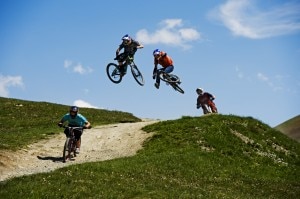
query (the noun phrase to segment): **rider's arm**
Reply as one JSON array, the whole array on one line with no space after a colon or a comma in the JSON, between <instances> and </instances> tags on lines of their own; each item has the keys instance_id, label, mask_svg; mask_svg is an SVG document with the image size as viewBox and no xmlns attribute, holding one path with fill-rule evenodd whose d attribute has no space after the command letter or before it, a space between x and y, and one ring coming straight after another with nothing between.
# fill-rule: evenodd
<instances>
[{"instance_id":1,"label":"rider's arm","mask_svg":"<svg viewBox=\"0 0 300 199\"><path fill-rule=\"evenodd\" d=\"M90 122L87 121L87 123L86 121L84 127L88 129L88 128L92 127L91 126Z\"/></svg>"},{"instance_id":2,"label":"rider's arm","mask_svg":"<svg viewBox=\"0 0 300 199\"><path fill-rule=\"evenodd\" d=\"M144 47L142 44L139 44L137 47L137 49L140 49Z\"/></svg>"},{"instance_id":3,"label":"rider's arm","mask_svg":"<svg viewBox=\"0 0 300 199\"><path fill-rule=\"evenodd\" d=\"M58 126L61 126L59 127L63 126L63 123L68 120L68 114L65 114L61 119L59 123L58 121Z\"/></svg>"},{"instance_id":4,"label":"rider's arm","mask_svg":"<svg viewBox=\"0 0 300 199\"><path fill-rule=\"evenodd\" d=\"M120 44L116 51L116 57L119 55L120 51L124 48L123 44Z\"/></svg>"},{"instance_id":5,"label":"rider's arm","mask_svg":"<svg viewBox=\"0 0 300 199\"><path fill-rule=\"evenodd\" d=\"M214 100L215 98L215 96L210 93L207 93L209 97L209 100Z\"/></svg>"}]
</instances>

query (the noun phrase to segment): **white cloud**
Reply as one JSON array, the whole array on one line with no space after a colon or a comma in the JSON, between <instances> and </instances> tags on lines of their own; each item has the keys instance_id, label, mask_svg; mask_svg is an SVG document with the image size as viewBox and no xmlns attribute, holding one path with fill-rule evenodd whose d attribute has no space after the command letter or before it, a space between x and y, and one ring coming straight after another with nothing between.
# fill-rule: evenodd
<instances>
[{"instance_id":1,"label":"white cloud","mask_svg":"<svg viewBox=\"0 0 300 199\"><path fill-rule=\"evenodd\" d=\"M95 106L91 105L91 104L80 99L79 100L75 100L73 104L74 105L79 107L90 108L98 108Z\"/></svg>"},{"instance_id":2,"label":"white cloud","mask_svg":"<svg viewBox=\"0 0 300 199\"><path fill-rule=\"evenodd\" d=\"M22 87L24 86L23 81L21 76L4 76L0 74L0 96L4 97L8 97L9 96L9 92L8 87L14 86L15 87Z\"/></svg>"},{"instance_id":3,"label":"white cloud","mask_svg":"<svg viewBox=\"0 0 300 199\"><path fill-rule=\"evenodd\" d=\"M266 6L267 9L258 8L253 0L228 0L226 3L221 5L217 9L209 14L214 17L221 21L233 34L237 36L241 36L253 39L258 39L271 37L288 34L295 32L300 31L300 3L294 2L295 3L290 2L279 5L275 7Z\"/></svg>"},{"instance_id":4,"label":"white cloud","mask_svg":"<svg viewBox=\"0 0 300 199\"><path fill-rule=\"evenodd\" d=\"M272 88L273 91L276 91L284 89L280 86L276 86L270 79L270 78L265 75L261 73L259 73L258 72L257 77L260 81L265 82L268 86Z\"/></svg>"},{"instance_id":5,"label":"white cloud","mask_svg":"<svg viewBox=\"0 0 300 199\"><path fill-rule=\"evenodd\" d=\"M257 76L258 79L265 82L268 82L269 78L263 74L262 73L258 73Z\"/></svg>"},{"instance_id":6,"label":"white cloud","mask_svg":"<svg viewBox=\"0 0 300 199\"><path fill-rule=\"evenodd\" d=\"M70 67L72 71L76 73L83 74L85 74L93 72L93 69L90 67L83 66L81 63L77 63L75 64L70 60L65 60L64 63L64 68L69 69Z\"/></svg>"},{"instance_id":7,"label":"white cloud","mask_svg":"<svg viewBox=\"0 0 300 199\"><path fill-rule=\"evenodd\" d=\"M239 79L243 79L244 77L244 75L242 71L240 71L240 70L237 66L236 69L237 75Z\"/></svg>"},{"instance_id":8,"label":"white cloud","mask_svg":"<svg viewBox=\"0 0 300 199\"><path fill-rule=\"evenodd\" d=\"M201 36L201 34L196 30L192 28L180 28L184 26L182 19L167 19L160 22L160 24L161 28L160 28L153 33L149 33L146 29L142 29L138 31L136 35L136 39L140 42L144 44L163 44L182 47L185 49L187 49L191 47L188 43L192 41L199 40Z\"/></svg>"},{"instance_id":9,"label":"white cloud","mask_svg":"<svg viewBox=\"0 0 300 199\"><path fill-rule=\"evenodd\" d=\"M67 68L68 68L72 65L72 61L68 60L65 60L64 63L64 67Z\"/></svg>"}]
</instances>

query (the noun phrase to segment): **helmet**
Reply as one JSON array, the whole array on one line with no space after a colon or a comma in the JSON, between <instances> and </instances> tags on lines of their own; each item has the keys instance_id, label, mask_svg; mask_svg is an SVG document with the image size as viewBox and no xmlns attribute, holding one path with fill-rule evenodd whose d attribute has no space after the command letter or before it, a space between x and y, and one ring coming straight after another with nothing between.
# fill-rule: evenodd
<instances>
[{"instance_id":1,"label":"helmet","mask_svg":"<svg viewBox=\"0 0 300 199\"><path fill-rule=\"evenodd\" d=\"M123 44L128 45L131 41L131 37L127 34L122 37L123 43Z\"/></svg>"},{"instance_id":2,"label":"helmet","mask_svg":"<svg viewBox=\"0 0 300 199\"><path fill-rule=\"evenodd\" d=\"M202 94L203 93L203 89L201 88L197 88L196 91L197 94Z\"/></svg>"},{"instance_id":3,"label":"helmet","mask_svg":"<svg viewBox=\"0 0 300 199\"><path fill-rule=\"evenodd\" d=\"M155 49L153 52L153 56L159 55L161 51L159 49Z\"/></svg>"},{"instance_id":4,"label":"helmet","mask_svg":"<svg viewBox=\"0 0 300 199\"><path fill-rule=\"evenodd\" d=\"M72 118L75 118L76 117L79 110L80 109L76 106L71 106L70 109L70 114Z\"/></svg>"}]
</instances>

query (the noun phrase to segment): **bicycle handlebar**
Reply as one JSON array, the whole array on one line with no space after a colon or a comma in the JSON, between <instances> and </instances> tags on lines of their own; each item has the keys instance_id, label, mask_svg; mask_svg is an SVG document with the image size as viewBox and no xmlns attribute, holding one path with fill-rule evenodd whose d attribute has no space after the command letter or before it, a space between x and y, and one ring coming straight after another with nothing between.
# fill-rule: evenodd
<instances>
[{"instance_id":1,"label":"bicycle handlebar","mask_svg":"<svg viewBox=\"0 0 300 199\"><path fill-rule=\"evenodd\" d=\"M72 127L64 125L59 127L67 129L66 128L80 129L79 130L87 129L89 128L83 127L78 127L80 126L76 127ZM90 126L90 128L91 128L91 127Z\"/></svg>"}]
</instances>

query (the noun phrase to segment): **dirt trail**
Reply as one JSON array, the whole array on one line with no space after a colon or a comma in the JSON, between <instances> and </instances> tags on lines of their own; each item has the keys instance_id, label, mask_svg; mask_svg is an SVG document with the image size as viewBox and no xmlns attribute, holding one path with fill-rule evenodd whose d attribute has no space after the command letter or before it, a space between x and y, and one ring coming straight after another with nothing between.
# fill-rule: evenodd
<instances>
[{"instance_id":1,"label":"dirt trail","mask_svg":"<svg viewBox=\"0 0 300 199\"><path fill-rule=\"evenodd\" d=\"M73 164L77 164L85 162L101 161L105 160L134 155L138 150L142 148L142 144L146 139L152 135L141 130L142 127L157 122L154 120L149 120L147 121L132 123L126 123L114 124L102 126L98 126L91 129L85 130L82 136L82 145L80 153L75 159L74 161L69 161L66 163L62 163L62 150L65 140L65 135L62 133L48 140L44 140L34 144L30 145L26 148L13 153L6 151L0 151L0 182L10 178L24 175L28 175L36 173L47 172Z\"/></svg>"}]
</instances>

